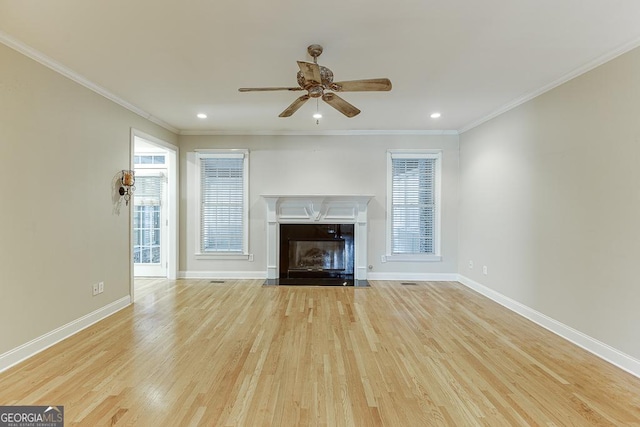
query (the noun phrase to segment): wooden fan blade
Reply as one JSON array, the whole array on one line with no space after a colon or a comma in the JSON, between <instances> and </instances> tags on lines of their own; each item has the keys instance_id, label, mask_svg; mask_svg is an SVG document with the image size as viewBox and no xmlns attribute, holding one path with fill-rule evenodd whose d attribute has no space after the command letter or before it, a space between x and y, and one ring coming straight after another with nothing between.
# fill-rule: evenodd
<instances>
[{"instance_id":1,"label":"wooden fan blade","mask_svg":"<svg viewBox=\"0 0 640 427\"><path fill-rule=\"evenodd\" d=\"M390 80L386 78L375 78L377 79L355 80L351 81L335 82L331 85L331 90L340 92L363 91L389 91L392 87Z\"/></svg>"},{"instance_id":2,"label":"wooden fan blade","mask_svg":"<svg viewBox=\"0 0 640 427\"><path fill-rule=\"evenodd\" d=\"M238 88L239 92L263 91L279 91L283 90L292 91L296 91L303 90L303 88L299 87L262 87L260 88Z\"/></svg>"},{"instance_id":3,"label":"wooden fan blade","mask_svg":"<svg viewBox=\"0 0 640 427\"><path fill-rule=\"evenodd\" d=\"M350 118L355 116L359 114L360 110L337 95L333 93L325 93L322 97L322 99L334 108L346 116Z\"/></svg>"},{"instance_id":4,"label":"wooden fan blade","mask_svg":"<svg viewBox=\"0 0 640 427\"><path fill-rule=\"evenodd\" d=\"M314 82L318 84L322 82L321 78L320 69L319 65L315 63L311 63L302 61L297 61L299 67L305 78L306 82Z\"/></svg>"},{"instance_id":5,"label":"wooden fan blade","mask_svg":"<svg viewBox=\"0 0 640 427\"><path fill-rule=\"evenodd\" d=\"M281 117L289 117L299 109L310 97L307 93L297 99L278 116Z\"/></svg>"}]
</instances>

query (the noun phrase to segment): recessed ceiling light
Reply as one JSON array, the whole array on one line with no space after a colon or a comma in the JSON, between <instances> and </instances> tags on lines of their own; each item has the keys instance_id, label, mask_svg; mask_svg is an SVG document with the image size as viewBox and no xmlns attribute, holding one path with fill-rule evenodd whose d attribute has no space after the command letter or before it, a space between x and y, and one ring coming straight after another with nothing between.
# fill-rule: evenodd
<instances>
[{"instance_id":1,"label":"recessed ceiling light","mask_svg":"<svg viewBox=\"0 0 640 427\"><path fill-rule=\"evenodd\" d=\"M314 113L316 114L313 114L313 118L315 119L319 119L322 118L322 114L318 113Z\"/></svg>"},{"instance_id":2,"label":"recessed ceiling light","mask_svg":"<svg viewBox=\"0 0 640 427\"><path fill-rule=\"evenodd\" d=\"M441 117L441 113L437 112L435 112L431 114L430 117L434 119L439 118Z\"/></svg>"},{"instance_id":3,"label":"recessed ceiling light","mask_svg":"<svg viewBox=\"0 0 640 427\"><path fill-rule=\"evenodd\" d=\"M201 119L205 119L207 118L207 114L203 113L199 113L198 112L197 117Z\"/></svg>"}]
</instances>

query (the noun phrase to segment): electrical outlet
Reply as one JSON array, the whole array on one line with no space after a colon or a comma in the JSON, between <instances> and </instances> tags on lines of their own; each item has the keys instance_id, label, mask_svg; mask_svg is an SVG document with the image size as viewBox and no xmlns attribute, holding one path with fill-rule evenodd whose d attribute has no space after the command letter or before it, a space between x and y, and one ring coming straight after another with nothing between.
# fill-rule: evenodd
<instances>
[{"instance_id":1,"label":"electrical outlet","mask_svg":"<svg viewBox=\"0 0 640 427\"><path fill-rule=\"evenodd\" d=\"M98 285L98 291L99 293L103 293L104 291L104 282L99 282Z\"/></svg>"},{"instance_id":2,"label":"electrical outlet","mask_svg":"<svg viewBox=\"0 0 640 427\"><path fill-rule=\"evenodd\" d=\"M473 269L473 265L474 265L472 260L470 260L469 263L469 269Z\"/></svg>"},{"instance_id":3,"label":"electrical outlet","mask_svg":"<svg viewBox=\"0 0 640 427\"><path fill-rule=\"evenodd\" d=\"M488 270L487 266L483 266L483 274L486 275L488 274Z\"/></svg>"},{"instance_id":4,"label":"electrical outlet","mask_svg":"<svg viewBox=\"0 0 640 427\"><path fill-rule=\"evenodd\" d=\"M249 262L253 262L254 260L254 256L253 254L249 254L248 260Z\"/></svg>"},{"instance_id":5,"label":"electrical outlet","mask_svg":"<svg viewBox=\"0 0 640 427\"><path fill-rule=\"evenodd\" d=\"M92 295L94 296L98 295L99 292L99 288L98 284L93 284L92 287Z\"/></svg>"}]
</instances>

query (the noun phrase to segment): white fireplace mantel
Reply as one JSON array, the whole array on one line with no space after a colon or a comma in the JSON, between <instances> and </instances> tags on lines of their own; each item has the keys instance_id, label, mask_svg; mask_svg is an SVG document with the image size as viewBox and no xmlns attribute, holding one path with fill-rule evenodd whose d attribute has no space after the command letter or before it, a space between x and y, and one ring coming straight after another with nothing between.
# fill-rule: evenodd
<instances>
[{"instance_id":1,"label":"white fireplace mantel","mask_svg":"<svg viewBox=\"0 0 640 427\"><path fill-rule=\"evenodd\" d=\"M316 223L354 224L355 280L367 280L367 205L373 196L365 195L262 195L267 205L267 279L277 279L279 275L279 223L299 223L303 224Z\"/></svg>"}]
</instances>

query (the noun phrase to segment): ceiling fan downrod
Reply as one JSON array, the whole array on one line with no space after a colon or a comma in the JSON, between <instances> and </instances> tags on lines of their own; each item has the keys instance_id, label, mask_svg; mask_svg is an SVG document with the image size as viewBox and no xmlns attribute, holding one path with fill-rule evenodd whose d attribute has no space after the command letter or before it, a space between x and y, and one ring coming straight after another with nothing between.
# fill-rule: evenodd
<instances>
[{"instance_id":1,"label":"ceiling fan downrod","mask_svg":"<svg viewBox=\"0 0 640 427\"><path fill-rule=\"evenodd\" d=\"M308 45L307 51L309 55L313 58L314 63L318 64L317 63L317 58L321 55L323 51L323 47L321 45L317 44L313 44L309 46Z\"/></svg>"}]
</instances>

